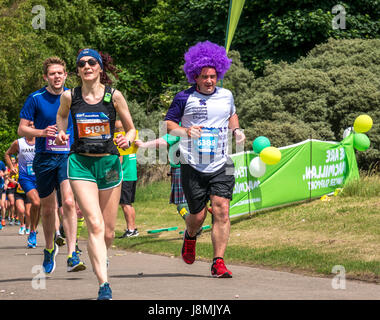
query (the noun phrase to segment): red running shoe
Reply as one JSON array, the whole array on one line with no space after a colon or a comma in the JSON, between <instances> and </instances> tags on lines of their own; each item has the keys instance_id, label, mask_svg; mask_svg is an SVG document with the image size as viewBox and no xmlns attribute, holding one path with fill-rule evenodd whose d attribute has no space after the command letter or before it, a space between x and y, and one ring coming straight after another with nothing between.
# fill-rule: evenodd
<instances>
[{"instance_id":1,"label":"red running shoe","mask_svg":"<svg viewBox=\"0 0 380 320\"><path fill-rule=\"evenodd\" d=\"M226 267L223 259L217 259L215 263L214 262L211 268L211 273L213 277L222 278L232 278L232 272L227 269Z\"/></svg>"},{"instance_id":2,"label":"red running shoe","mask_svg":"<svg viewBox=\"0 0 380 320\"><path fill-rule=\"evenodd\" d=\"M196 240L192 240L186 239L186 236L184 236L184 239L182 249L182 257L185 263L190 264L194 263L195 259L196 249ZM186 230L185 233L186 235Z\"/></svg>"}]
</instances>

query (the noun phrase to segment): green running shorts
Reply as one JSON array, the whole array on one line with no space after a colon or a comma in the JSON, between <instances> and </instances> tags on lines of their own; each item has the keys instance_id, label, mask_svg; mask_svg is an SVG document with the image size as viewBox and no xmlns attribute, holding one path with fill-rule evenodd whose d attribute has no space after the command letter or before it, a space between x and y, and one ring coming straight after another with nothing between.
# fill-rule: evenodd
<instances>
[{"instance_id":1,"label":"green running shorts","mask_svg":"<svg viewBox=\"0 0 380 320\"><path fill-rule=\"evenodd\" d=\"M88 156L72 153L69 157L68 164L68 178L71 180L79 180L90 181L96 183L99 190L104 190L116 187L122 182L122 170L119 158L117 155L110 155L98 157Z\"/></svg>"}]
</instances>

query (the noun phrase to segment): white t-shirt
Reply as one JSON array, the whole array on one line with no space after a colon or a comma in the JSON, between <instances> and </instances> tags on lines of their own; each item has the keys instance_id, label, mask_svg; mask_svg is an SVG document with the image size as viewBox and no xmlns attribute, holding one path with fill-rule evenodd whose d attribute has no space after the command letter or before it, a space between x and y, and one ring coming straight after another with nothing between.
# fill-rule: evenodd
<instances>
[{"instance_id":1,"label":"white t-shirt","mask_svg":"<svg viewBox=\"0 0 380 320\"><path fill-rule=\"evenodd\" d=\"M165 120L169 120L177 123L181 122L181 126L187 128L194 125L202 126L202 134L200 139L181 138L179 148L184 161L200 172L210 173L216 171L222 167L227 160L228 150L228 126L230 117L235 114L236 110L232 93L227 89L216 87L214 93L207 95L199 93L194 86L177 94L174 99L166 115Z\"/></svg>"},{"instance_id":2,"label":"white t-shirt","mask_svg":"<svg viewBox=\"0 0 380 320\"><path fill-rule=\"evenodd\" d=\"M34 170L33 172L32 166L35 154L35 144L31 145L26 141L25 137L23 137L18 139L19 150L18 161L19 175L22 176L26 175L27 176L33 176L34 174Z\"/></svg>"}]
</instances>

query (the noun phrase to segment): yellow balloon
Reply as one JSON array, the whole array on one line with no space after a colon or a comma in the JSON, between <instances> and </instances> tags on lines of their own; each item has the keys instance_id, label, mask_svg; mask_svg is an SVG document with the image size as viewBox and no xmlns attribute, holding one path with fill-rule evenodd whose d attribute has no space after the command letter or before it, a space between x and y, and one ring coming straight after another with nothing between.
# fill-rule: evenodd
<instances>
[{"instance_id":1,"label":"yellow balloon","mask_svg":"<svg viewBox=\"0 0 380 320\"><path fill-rule=\"evenodd\" d=\"M354 122L354 128L355 132L360 133L364 133L370 130L372 126L373 122L372 118L370 116L366 115L361 115L357 117Z\"/></svg>"},{"instance_id":2,"label":"yellow balloon","mask_svg":"<svg viewBox=\"0 0 380 320\"><path fill-rule=\"evenodd\" d=\"M280 150L274 147L265 147L260 153L260 158L265 164L272 165L277 164L281 159L281 154Z\"/></svg>"}]
</instances>

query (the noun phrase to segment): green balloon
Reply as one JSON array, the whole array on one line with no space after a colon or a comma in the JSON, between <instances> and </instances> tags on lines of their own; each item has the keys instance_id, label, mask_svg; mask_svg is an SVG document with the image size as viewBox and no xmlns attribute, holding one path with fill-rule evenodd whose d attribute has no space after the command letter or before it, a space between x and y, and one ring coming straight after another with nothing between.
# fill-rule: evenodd
<instances>
[{"instance_id":1,"label":"green balloon","mask_svg":"<svg viewBox=\"0 0 380 320\"><path fill-rule=\"evenodd\" d=\"M267 137L263 136L258 136L253 142L253 146L252 144L253 150L254 152L258 154L264 149L267 147L269 147L271 145L269 140Z\"/></svg>"},{"instance_id":2,"label":"green balloon","mask_svg":"<svg viewBox=\"0 0 380 320\"><path fill-rule=\"evenodd\" d=\"M357 149L359 151L364 151L368 149L370 145L370 141L368 137L363 133L355 133L354 136L353 144L356 150Z\"/></svg>"}]
</instances>

